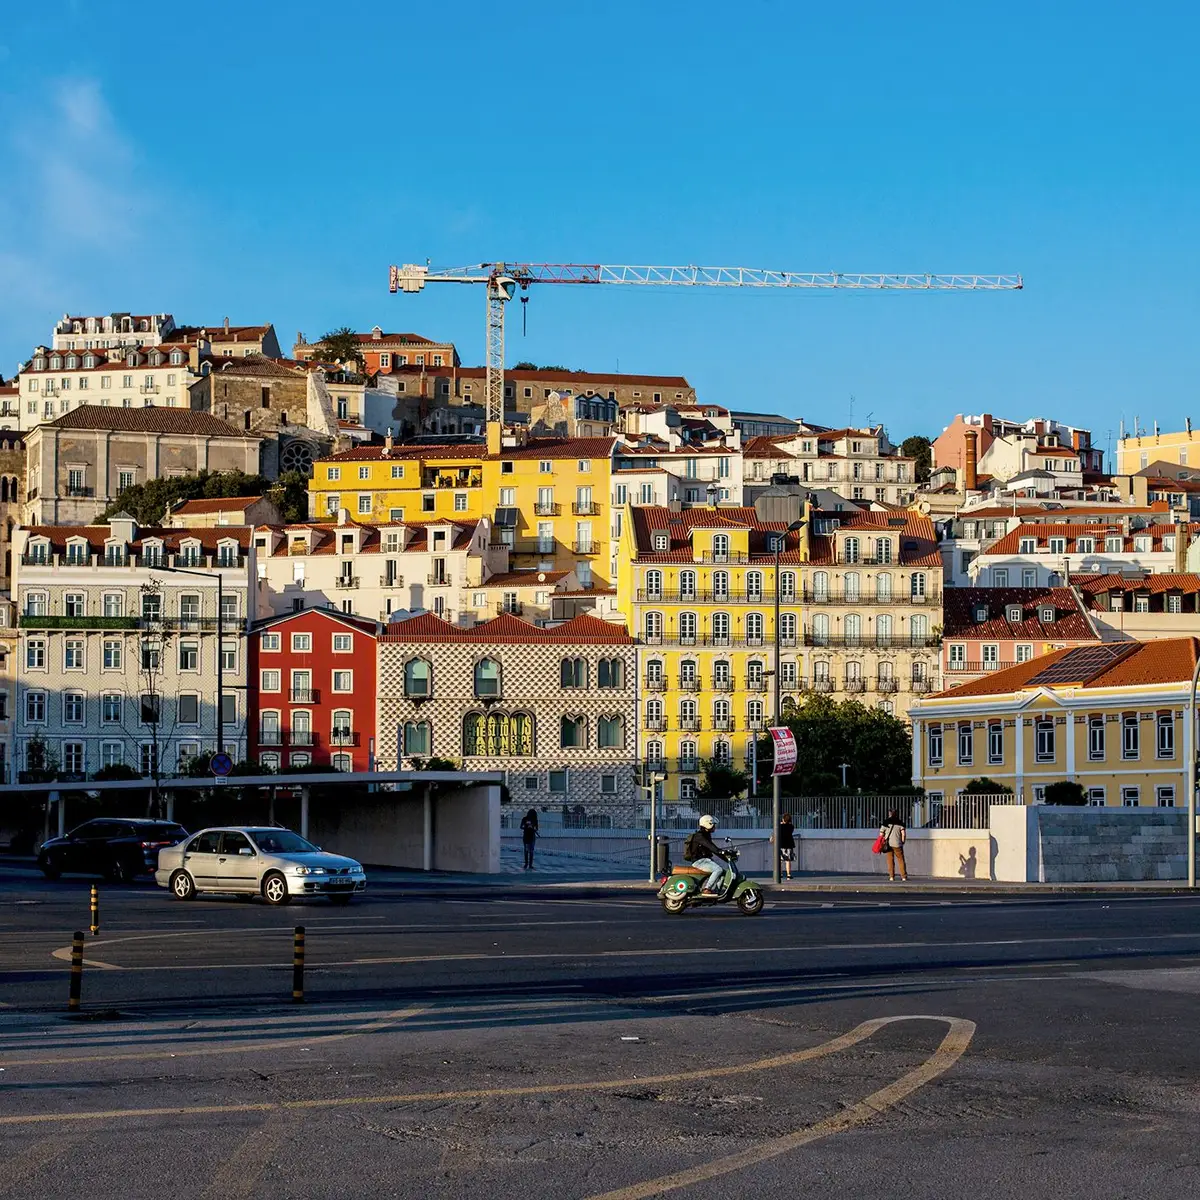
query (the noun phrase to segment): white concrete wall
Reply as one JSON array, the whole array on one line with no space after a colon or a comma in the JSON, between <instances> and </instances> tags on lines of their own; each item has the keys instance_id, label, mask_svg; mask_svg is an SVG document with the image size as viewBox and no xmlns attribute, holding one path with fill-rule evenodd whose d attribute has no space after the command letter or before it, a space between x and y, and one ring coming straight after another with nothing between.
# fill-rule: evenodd
<instances>
[{"instance_id":1,"label":"white concrete wall","mask_svg":"<svg viewBox=\"0 0 1200 1200\"><path fill-rule=\"evenodd\" d=\"M1031 806L1015 805L991 805L989 813L990 837L992 849L992 877L999 882L1022 882L1037 881L1039 877L1038 862L1037 809Z\"/></svg>"},{"instance_id":2,"label":"white concrete wall","mask_svg":"<svg viewBox=\"0 0 1200 1200\"><path fill-rule=\"evenodd\" d=\"M905 857L909 875L930 878L988 879L990 874L990 838L987 830L910 829L907 834ZM878 830L797 830L798 869L807 872L822 873L887 874L886 856L872 854L871 848L878 834Z\"/></svg>"}]
</instances>

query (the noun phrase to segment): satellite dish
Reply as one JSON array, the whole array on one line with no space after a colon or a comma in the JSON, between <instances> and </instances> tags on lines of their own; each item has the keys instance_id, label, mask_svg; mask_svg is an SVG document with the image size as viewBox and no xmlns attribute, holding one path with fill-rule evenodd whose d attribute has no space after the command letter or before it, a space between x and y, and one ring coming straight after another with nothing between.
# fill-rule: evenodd
<instances>
[{"instance_id":1,"label":"satellite dish","mask_svg":"<svg viewBox=\"0 0 1200 1200\"><path fill-rule=\"evenodd\" d=\"M539 583L545 582L546 577L544 572L539 572L537 578Z\"/></svg>"}]
</instances>

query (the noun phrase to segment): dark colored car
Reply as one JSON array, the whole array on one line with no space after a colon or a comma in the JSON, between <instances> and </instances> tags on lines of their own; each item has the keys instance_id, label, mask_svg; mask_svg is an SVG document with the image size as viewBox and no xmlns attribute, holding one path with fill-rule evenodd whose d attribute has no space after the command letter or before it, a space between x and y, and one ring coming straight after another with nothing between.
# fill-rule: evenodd
<instances>
[{"instance_id":1,"label":"dark colored car","mask_svg":"<svg viewBox=\"0 0 1200 1200\"><path fill-rule=\"evenodd\" d=\"M104 876L114 882L125 882L140 875L153 874L157 867L159 851L188 837L187 831L176 822L144 819L99 818L83 824L64 836L51 839L40 847L37 864L47 878L53 880L65 873L79 873Z\"/></svg>"}]
</instances>

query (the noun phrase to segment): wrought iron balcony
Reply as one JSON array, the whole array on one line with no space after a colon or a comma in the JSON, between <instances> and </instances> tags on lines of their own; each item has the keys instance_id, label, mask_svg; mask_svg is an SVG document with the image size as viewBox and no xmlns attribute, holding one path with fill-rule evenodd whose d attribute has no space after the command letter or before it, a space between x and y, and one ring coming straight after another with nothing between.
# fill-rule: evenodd
<instances>
[{"instance_id":1,"label":"wrought iron balcony","mask_svg":"<svg viewBox=\"0 0 1200 1200\"><path fill-rule=\"evenodd\" d=\"M338 589L356 589L359 587L360 577L356 575L352 576L347 576L343 575L336 578L335 584Z\"/></svg>"},{"instance_id":2,"label":"wrought iron balcony","mask_svg":"<svg viewBox=\"0 0 1200 1200\"><path fill-rule=\"evenodd\" d=\"M643 724L643 728L650 732L662 732L668 730L668 723L665 716L651 717L647 716L644 720Z\"/></svg>"},{"instance_id":3,"label":"wrought iron balcony","mask_svg":"<svg viewBox=\"0 0 1200 1200\"><path fill-rule=\"evenodd\" d=\"M689 678L680 676L678 685L680 691L695 692L701 691L701 682L698 676L693 676Z\"/></svg>"},{"instance_id":4,"label":"wrought iron balcony","mask_svg":"<svg viewBox=\"0 0 1200 1200\"><path fill-rule=\"evenodd\" d=\"M311 688L292 688L289 693L289 697L292 703L319 703L319 690Z\"/></svg>"},{"instance_id":5,"label":"wrought iron balcony","mask_svg":"<svg viewBox=\"0 0 1200 1200\"><path fill-rule=\"evenodd\" d=\"M663 676L646 676L644 680L644 686L645 690L655 692L665 692L667 689L667 679Z\"/></svg>"},{"instance_id":6,"label":"wrought iron balcony","mask_svg":"<svg viewBox=\"0 0 1200 1200\"><path fill-rule=\"evenodd\" d=\"M698 717L679 717L679 730L685 732L698 732L702 728L701 719Z\"/></svg>"},{"instance_id":7,"label":"wrought iron balcony","mask_svg":"<svg viewBox=\"0 0 1200 1200\"><path fill-rule=\"evenodd\" d=\"M536 503L534 506L535 515L542 516L557 516L561 514L561 504L550 502L544 503Z\"/></svg>"},{"instance_id":8,"label":"wrought iron balcony","mask_svg":"<svg viewBox=\"0 0 1200 1200\"><path fill-rule=\"evenodd\" d=\"M599 504L592 502L572 502L572 514L582 516L597 516L601 513Z\"/></svg>"}]
</instances>

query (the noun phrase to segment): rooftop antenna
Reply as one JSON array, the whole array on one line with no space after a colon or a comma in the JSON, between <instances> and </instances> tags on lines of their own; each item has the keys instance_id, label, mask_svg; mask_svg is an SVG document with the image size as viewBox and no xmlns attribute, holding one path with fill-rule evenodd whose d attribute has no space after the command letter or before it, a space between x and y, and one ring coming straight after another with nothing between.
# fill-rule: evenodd
<instances>
[{"instance_id":1,"label":"rooftop antenna","mask_svg":"<svg viewBox=\"0 0 1200 1200\"><path fill-rule=\"evenodd\" d=\"M855 396L850 395L849 400L849 414L848 427L853 429L854 425L854 420L853 416Z\"/></svg>"}]
</instances>

